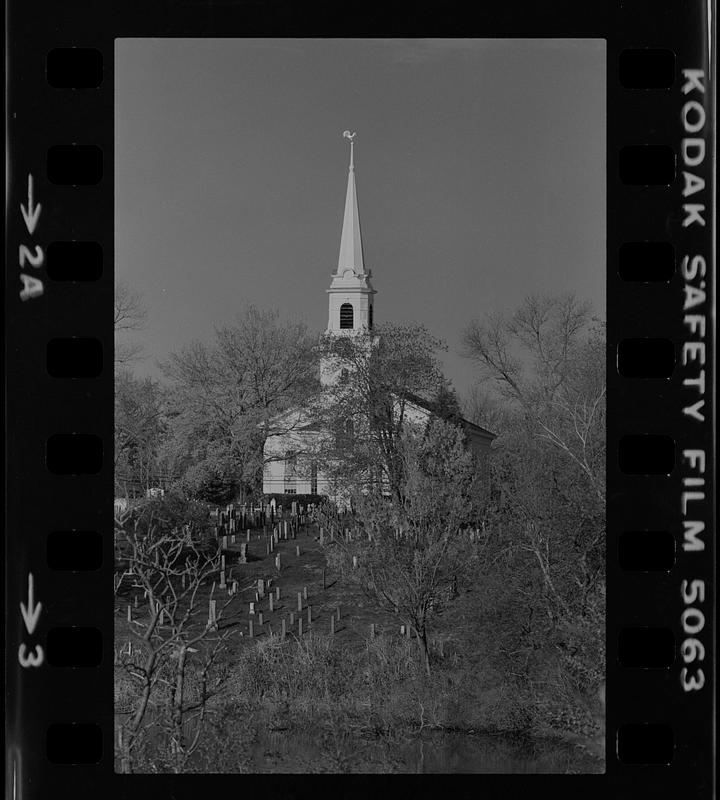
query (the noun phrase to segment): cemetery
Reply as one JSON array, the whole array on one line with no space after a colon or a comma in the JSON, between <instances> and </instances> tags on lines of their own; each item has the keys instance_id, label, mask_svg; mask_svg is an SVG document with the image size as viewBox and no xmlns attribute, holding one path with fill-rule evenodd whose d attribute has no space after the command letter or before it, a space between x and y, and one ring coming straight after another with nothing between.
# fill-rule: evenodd
<instances>
[{"instance_id":1,"label":"cemetery","mask_svg":"<svg viewBox=\"0 0 720 800\"><path fill-rule=\"evenodd\" d=\"M493 699L493 688L475 675L458 695L459 681L468 681L467 650L478 645L471 640L479 596L468 590L437 617L431 642L433 674L424 676L418 635L411 622L381 607L344 573L361 569L360 557L355 553L342 562L330 554L342 548L351 554L355 542L367 537L348 511L337 514L337 526L322 527L316 509L294 502L274 507L227 506L210 510L206 529L195 532L208 554L209 567L187 601L181 599L201 573L191 568L178 568L172 596L157 597L149 587L159 584L166 565L159 554L151 565L126 558L128 547L119 549L116 565L115 646L116 672L122 676L116 683L116 745L119 754L129 742L135 745L133 756L125 755L136 771L141 765L143 751L158 764L153 728L163 728L153 721L152 698L135 740L128 730L142 696L142 680L131 681L147 668L148 634L172 660L188 659L180 683L190 702L176 706L186 738L181 759L184 771L200 764L207 770L208 749L217 758L217 720L231 718L245 736L273 737L280 751L304 730L344 731L344 736L359 736L366 747L407 747L420 736L453 736L503 727L483 700ZM195 658L222 677L206 699L199 697L189 669ZM486 537L481 529L466 529L461 534L469 548L482 548ZM559 752L571 764L579 759L594 768L591 756L569 755L565 742ZM190 748L196 730L198 706L202 706L204 732ZM339 769L320 759L317 771ZM177 668L156 680L177 679ZM202 656L217 649L211 662ZM246 769L258 771L257 760ZM174 532L181 540L189 531ZM407 758L418 761L414 749ZM522 743L515 743L522 760Z\"/></svg>"}]
</instances>

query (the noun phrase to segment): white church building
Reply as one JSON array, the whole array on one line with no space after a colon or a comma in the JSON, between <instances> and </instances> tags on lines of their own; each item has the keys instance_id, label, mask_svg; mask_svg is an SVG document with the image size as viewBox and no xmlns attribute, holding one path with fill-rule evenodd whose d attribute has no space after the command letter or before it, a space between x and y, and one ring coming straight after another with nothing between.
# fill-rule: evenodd
<instances>
[{"instance_id":1,"label":"white church building","mask_svg":"<svg viewBox=\"0 0 720 800\"><path fill-rule=\"evenodd\" d=\"M374 324L374 301L376 292L371 283L371 271L365 267L359 217L355 178L354 155L354 135L346 131L343 135L350 140L350 161L338 263L327 292L328 298L328 321L326 334L332 336L350 336L372 332ZM324 434L311 408L297 408L285 412L273 421L272 429L280 432L267 438L264 448L263 494L292 494L334 495L333 489L311 456L313 444ZM495 435L468 420L461 420L468 446L486 461ZM320 365L320 382L324 386L341 380L342 366L323 358ZM412 422L426 422L433 412L421 402L405 401L405 415Z\"/></svg>"}]
</instances>

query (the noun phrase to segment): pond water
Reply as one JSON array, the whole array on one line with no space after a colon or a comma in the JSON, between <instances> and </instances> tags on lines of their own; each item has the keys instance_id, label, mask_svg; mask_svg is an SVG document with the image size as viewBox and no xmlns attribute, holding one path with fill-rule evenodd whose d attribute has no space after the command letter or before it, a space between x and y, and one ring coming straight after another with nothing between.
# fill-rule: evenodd
<instances>
[{"instance_id":1,"label":"pond water","mask_svg":"<svg viewBox=\"0 0 720 800\"><path fill-rule=\"evenodd\" d=\"M458 732L428 732L420 736L385 738L370 738L326 735L304 736L289 732L275 732L260 735L250 748L249 757L252 772L384 772L417 773L557 773L603 772L603 764L576 747L558 741L521 739L495 735Z\"/></svg>"},{"instance_id":2,"label":"pond water","mask_svg":"<svg viewBox=\"0 0 720 800\"><path fill-rule=\"evenodd\" d=\"M596 773L604 771L604 763L581 748L562 741L482 733L426 731L421 735L394 734L389 736L368 737L344 731L337 733L327 731L299 732L291 729L270 731L262 726L239 738L232 736L214 741L210 749L214 757L207 759L208 751L193 758L192 771L260 773L525 773Z\"/></svg>"}]
</instances>

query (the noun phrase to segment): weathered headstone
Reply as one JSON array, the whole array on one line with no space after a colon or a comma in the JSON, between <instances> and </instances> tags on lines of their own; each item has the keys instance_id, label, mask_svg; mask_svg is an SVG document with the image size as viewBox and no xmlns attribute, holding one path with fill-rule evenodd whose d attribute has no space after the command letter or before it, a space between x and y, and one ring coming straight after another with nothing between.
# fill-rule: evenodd
<instances>
[{"instance_id":1,"label":"weathered headstone","mask_svg":"<svg viewBox=\"0 0 720 800\"><path fill-rule=\"evenodd\" d=\"M302 611L302 593L298 591L297 602L298 612Z\"/></svg>"},{"instance_id":2,"label":"weathered headstone","mask_svg":"<svg viewBox=\"0 0 720 800\"><path fill-rule=\"evenodd\" d=\"M209 616L208 621L209 625L212 630L217 630L216 605L216 600L212 599L209 602Z\"/></svg>"},{"instance_id":3,"label":"weathered headstone","mask_svg":"<svg viewBox=\"0 0 720 800\"><path fill-rule=\"evenodd\" d=\"M353 565L353 569L357 569L358 565L358 559L357 555L353 555L352 560Z\"/></svg>"},{"instance_id":4,"label":"weathered headstone","mask_svg":"<svg viewBox=\"0 0 720 800\"><path fill-rule=\"evenodd\" d=\"M277 601L281 600L280 599L280 588L278 585L275 590L276 600Z\"/></svg>"},{"instance_id":5,"label":"weathered headstone","mask_svg":"<svg viewBox=\"0 0 720 800\"><path fill-rule=\"evenodd\" d=\"M257 589L258 593L261 598L264 597L265 588L265 584L263 579L258 579L257 585Z\"/></svg>"},{"instance_id":6,"label":"weathered headstone","mask_svg":"<svg viewBox=\"0 0 720 800\"><path fill-rule=\"evenodd\" d=\"M281 569L281 557L279 552L276 556L275 561L275 565L277 570L280 571Z\"/></svg>"},{"instance_id":7,"label":"weathered headstone","mask_svg":"<svg viewBox=\"0 0 720 800\"><path fill-rule=\"evenodd\" d=\"M307 586L304 586L303 589L303 599L307 600L308 596L308 593Z\"/></svg>"},{"instance_id":8,"label":"weathered headstone","mask_svg":"<svg viewBox=\"0 0 720 800\"><path fill-rule=\"evenodd\" d=\"M259 627L262 627L263 625L263 614L264 613L260 612L258 614L258 623Z\"/></svg>"},{"instance_id":9,"label":"weathered headstone","mask_svg":"<svg viewBox=\"0 0 720 800\"><path fill-rule=\"evenodd\" d=\"M240 546L240 554L238 559L238 563L243 564L247 563L247 553L248 547L247 543L242 543Z\"/></svg>"},{"instance_id":10,"label":"weathered headstone","mask_svg":"<svg viewBox=\"0 0 720 800\"><path fill-rule=\"evenodd\" d=\"M375 638L375 625L376 624L372 623L370 625L370 638L373 639Z\"/></svg>"},{"instance_id":11,"label":"weathered headstone","mask_svg":"<svg viewBox=\"0 0 720 800\"><path fill-rule=\"evenodd\" d=\"M281 622L281 640L284 640L286 635L286 622L284 618L283 618Z\"/></svg>"},{"instance_id":12,"label":"weathered headstone","mask_svg":"<svg viewBox=\"0 0 720 800\"><path fill-rule=\"evenodd\" d=\"M301 554L300 547L298 544L296 547L296 557L300 557Z\"/></svg>"},{"instance_id":13,"label":"weathered headstone","mask_svg":"<svg viewBox=\"0 0 720 800\"><path fill-rule=\"evenodd\" d=\"M255 613L255 602L251 601L249 604L249 613L250 615L254 615Z\"/></svg>"},{"instance_id":14,"label":"weathered headstone","mask_svg":"<svg viewBox=\"0 0 720 800\"><path fill-rule=\"evenodd\" d=\"M269 596L269 611L272 613L274 610L274 597L272 593L270 593Z\"/></svg>"},{"instance_id":15,"label":"weathered headstone","mask_svg":"<svg viewBox=\"0 0 720 800\"><path fill-rule=\"evenodd\" d=\"M128 622L132 622L132 606L128 604L127 609L127 620Z\"/></svg>"}]
</instances>

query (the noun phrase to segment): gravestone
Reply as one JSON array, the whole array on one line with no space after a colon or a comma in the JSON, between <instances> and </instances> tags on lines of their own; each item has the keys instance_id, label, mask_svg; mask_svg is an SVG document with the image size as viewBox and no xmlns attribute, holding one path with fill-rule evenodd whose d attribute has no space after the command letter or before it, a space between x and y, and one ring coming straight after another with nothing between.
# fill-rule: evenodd
<instances>
[{"instance_id":1,"label":"gravestone","mask_svg":"<svg viewBox=\"0 0 720 800\"><path fill-rule=\"evenodd\" d=\"M209 613L208 622L212 630L217 630L216 607L216 600L212 599L209 602Z\"/></svg>"}]
</instances>

